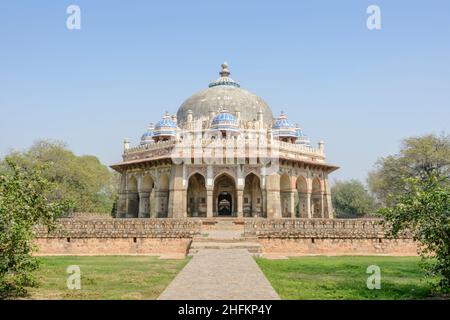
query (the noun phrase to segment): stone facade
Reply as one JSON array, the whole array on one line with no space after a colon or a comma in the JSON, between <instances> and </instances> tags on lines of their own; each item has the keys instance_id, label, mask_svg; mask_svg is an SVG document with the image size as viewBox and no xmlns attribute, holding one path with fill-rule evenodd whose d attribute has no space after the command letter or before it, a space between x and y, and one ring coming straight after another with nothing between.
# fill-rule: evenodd
<instances>
[{"instance_id":1,"label":"stone facade","mask_svg":"<svg viewBox=\"0 0 450 320\"><path fill-rule=\"evenodd\" d=\"M272 116L272 111L262 99L240 88L239 84L229 77L228 65L223 64L220 78L210 84L209 88L190 98L179 109L176 116L168 113L155 125L150 125L148 131L142 136L140 145L131 148L128 139L124 144L123 161L111 167L121 174L117 214L117 218L172 218L228 216L233 217L297 218L334 218L328 176L338 167L325 163L324 141L320 141L317 148L311 146L308 139L299 126L292 125L283 113L275 120Z\"/></svg>"}]
</instances>

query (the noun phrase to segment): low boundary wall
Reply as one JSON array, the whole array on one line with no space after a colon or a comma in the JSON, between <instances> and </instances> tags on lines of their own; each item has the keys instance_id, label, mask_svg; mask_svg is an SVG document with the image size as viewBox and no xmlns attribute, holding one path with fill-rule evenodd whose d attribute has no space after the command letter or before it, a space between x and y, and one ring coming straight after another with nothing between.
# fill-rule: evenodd
<instances>
[{"instance_id":1,"label":"low boundary wall","mask_svg":"<svg viewBox=\"0 0 450 320\"><path fill-rule=\"evenodd\" d=\"M270 255L290 256L313 255L379 255L416 256L418 247L409 233L405 232L396 239L389 238L386 233L386 228L382 219L260 219L254 219L245 221L244 229L246 237L255 236L262 247L263 254Z\"/></svg>"},{"instance_id":2,"label":"low boundary wall","mask_svg":"<svg viewBox=\"0 0 450 320\"><path fill-rule=\"evenodd\" d=\"M57 229L49 233L46 228L39 226L35 227L36 238L35 242L39 248L38 255L141 255L184 256L187 252L193 236L200 233L202 222L185 219L78 219L59 219Z\"/></svg>"},{"instance_id":3,"label":"low boundary wall","mask_svg":"<svg viewBox=\"0 0 450 320\"><path fill-rule=\"evenodd\" d=\"M39 249L36 255L157 255L165 257L181 257L186 255L193 238L214 227L209 220L205 222L200 219L167 219L155 218L149 219L68 218L59 220L56 230L48 233L46 228L39 226L35 227L36 238L35 242ZM386 255L409 256L417 255L417 245L409 234L404 233L397 239L391 239L386 235L382 220L372 219L250 219L232 220L244 230L244 237L260 243L263 254L268 256L327 255Z\"/></svg>"}]
</instances>

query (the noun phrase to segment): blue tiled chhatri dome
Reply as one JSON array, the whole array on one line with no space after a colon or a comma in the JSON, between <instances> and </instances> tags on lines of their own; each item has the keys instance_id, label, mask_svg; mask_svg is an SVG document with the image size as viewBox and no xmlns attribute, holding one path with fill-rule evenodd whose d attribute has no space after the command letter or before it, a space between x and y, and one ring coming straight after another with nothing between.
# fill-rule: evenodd
<instances>
[{"instance_id":1,"label":"blue tiled chhatri dome","mask_svg":"<svg viewBox=\"0 0 450 320\"><path fill-rule=\"evenodd\" d=\"M283 112L281 112L281 114L274 123L272 127L274 136L276 137L283 138L297 138L298 136L296 129L288 120L286 116L285 116Z\"/></svg>"},{"instance_id":2,"label":"blue tiled chhatri dome","mask_svg":"<svg viewBox=\"0 0 450 320\"><path fill-rule=\"evenodd\" d=\"M308 137L305 133L300 127L297 123L296 127L296 131L297 137L296 144L299 144L306 145L310 146L310 142Z\"/></svg>"},{"instance_id":3,"label":"blue tiled chhatri dome","mask_svg":"<svg viewBox=\"0 0 450 320\"><path fill-rule=\"evenodd\" d=\"M177 129L177 125L171 118L170 114L167 111L166 113L160 121L158 121L155 127L154 132L154 137L165 136L175 136L176 134Z\"/></svg>"},{"instance_id":4,"label":"blue tiled chhatri dome","mask_svg":"<svg viewBox=\"0 0 450 320\"><path fill-rule=\"evenodd\" d=\"M219 113L219 114L214 117L212 121L211 128L213 130L238 131L238 127L236 117L230 113L227 109L222 109Z\"/></svg>"},{"instance_id":5,"label":"blue tiled chhatri dome","mask_svg":"<svg viewBox=\"0 0 450 320\"><path fill-rule=\"evenodd\" d=\"M154 142L153 138L154 136L154 131L155 127L154 126L151 122L147 130L141 137L141 145L150 144Z\"/></svg>"}]
</instances>

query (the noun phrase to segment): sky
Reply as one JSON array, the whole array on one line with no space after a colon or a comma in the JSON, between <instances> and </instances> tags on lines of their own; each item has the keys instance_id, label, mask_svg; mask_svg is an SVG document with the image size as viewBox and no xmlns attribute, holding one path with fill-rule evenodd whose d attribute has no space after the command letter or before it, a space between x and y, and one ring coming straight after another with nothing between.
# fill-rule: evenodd
<instances>
[{"instance_id":1,"label":"sky","mask_svg":"<svg viewBox=\"0 0 450 320\"><path fill-rule=\"evenodd\" d=\"M317 0L301 1L228 0L224 1L83 1L1 1L0 3L0 158L12 149L23 150L39 139L63 140L77 155L92 154L108 165L121 161L124 138L129 138L136 145L149 123L158 121L166 110L174 114L184 100L207 87L208 83L217 78L221 62L228 61L232 78L244 88L262 97L277 116L283 109L292 123L299 123L314 144L324 139L327 161L341 168L331 175L331 181L353 179L364 181L378 158L398 152L402 138L450 130L450 1ZM66 26L67 6L77 4L81 11L81 30L69 30ZM381 30L369 30L365 22L369 16L366 11L369 5L377 5L381 11Z\"/></svg>"}]
</instances>

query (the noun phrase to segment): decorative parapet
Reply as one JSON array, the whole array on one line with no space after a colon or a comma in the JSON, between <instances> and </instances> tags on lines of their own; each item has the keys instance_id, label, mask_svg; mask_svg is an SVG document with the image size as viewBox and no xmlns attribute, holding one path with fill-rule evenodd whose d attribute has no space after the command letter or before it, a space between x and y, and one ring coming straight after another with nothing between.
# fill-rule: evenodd
<instances>
[{"instance_id":1,"label":"decorative parapet","mask_svg":"<svg viewBox=\"0 0 450 320\"><path fill-rule=\"evenodd\" d=\"M244 153L248 158L257 155L264 151L267 154L275 154L282 157L297 160L315 161L323 163L325 159L325 155L323 149L310 147L312 146L281 142L273 140L263 146L260 144L258 139L245 139L241 138L221 139L210 139L200 138L198 139L190 139L166 141L132 147L125 150L123 155L124 161L128 161L140 159L160 157L164 156L173 157L173 156L182 158L186 156L180 153L201 154L205 154L205 150L209 148L208 153L217 149L225 149L228 154L232 153L236 157L241 157ZM224 150L219 153L225 154Z\"/></svg>"},{"instance_id":2,"label":"decorative parapet","mask_svg":"<svg viewBox=\"0 0 450 320\"><path fill-rule=\"evenodd\" d=\"M244 229L246 236L255 236L259 238L332 238L338 239L343 238L347 239L376 238L388 238L386 231L386 226L384 220L380 219L253 219L245 221ZM411 238L410 233L404 233L398 238Z\"/></svg>"},{"instance_id":3,"label":"decorative parapet","mask_svg":"<svg viewBox=\"0 0 450 320\"><path fill-rule=\"evenodd\" d=\"M201 229L201 222L187 219L107 219L75 219L77 218L69 219L65 218L59 220L56 229L48 234L46 227L40 226L35 226L35 234L37 238L127 238L131 237L148 238L191 238L195 235L200 233Z\"/></svg>"}]
</instances>

